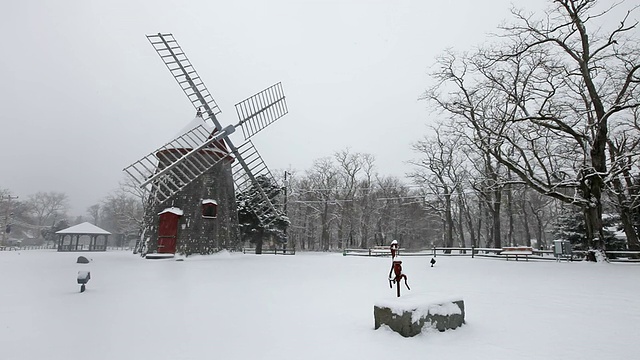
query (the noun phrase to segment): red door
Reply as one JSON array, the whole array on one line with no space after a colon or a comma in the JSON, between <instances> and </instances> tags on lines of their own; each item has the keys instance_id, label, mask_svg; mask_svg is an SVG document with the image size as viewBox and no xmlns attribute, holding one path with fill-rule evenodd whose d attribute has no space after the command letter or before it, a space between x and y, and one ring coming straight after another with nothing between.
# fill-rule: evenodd
<instances>
[{"instance_id":1,"label":"red door","mask_svg":"<svg viewBox=\"0 0 640 360\"><path fill-rule=\"evenodd\" d=\"M176 251L176 244L178 228L178 223L181 216L173 212L164 212L159 215L158 247L158 253L169 253L174 254Z\"/></svg>"}]
</instances>

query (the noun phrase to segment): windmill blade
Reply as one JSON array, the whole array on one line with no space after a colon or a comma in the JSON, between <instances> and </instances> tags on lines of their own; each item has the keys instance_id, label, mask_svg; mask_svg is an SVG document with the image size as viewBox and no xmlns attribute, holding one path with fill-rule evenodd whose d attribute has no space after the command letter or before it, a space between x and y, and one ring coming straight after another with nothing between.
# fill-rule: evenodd
<instances>
[{"instance_id":1,"label":"windmill blade","mask_svg":"<svg viewBox=\"0 0 640 360\"><path fill-rule=\"evenodd\" d=\"M260 200L255 213L264 225L268 225L275 220L275 215L278 211L273 204L276 194L267 194L258 181L259 178L268 178L272 184L277 184L274 178L258 152L251 141L247 141L236 149L238 153L235 153L237 161L232 165L232 171L234 183L236 187L236 192L243 193L258 192L252 196L258 196Z\"/></svg>"},{"instance_id":2,"label":"windmill blade","mask_svg":"<svg viewBox=\"0 0 640 360\"><path fill-rule=\"evenodd\" d=\"M218 141L228 135L229 131L233 132L233 127L228 127L214 137L210 137L210 131L200 124L195 128L171 141L124 169L138 186L146 188L160 204L174 195L215 165L222 159L228 156L228 152L217 145Z\"/></svg>"},{"instance_id":3,"label":"windmill blade","mask_svg":"<svg viewBox=\"0 0 640 360\"><path fill-rule=\"evenodd\" d=\"M224 130L216 117L221 111L199 76L172 34L165 34L159 33L146 36L162 60L196 109L199 111L204 120L211 120L218 131ZM282 87L279 83L236 105L236 109L240 109L241 124L247 124L242 128L247 139L287 113ZM139 183L143 186L152 183L152 192L160 202L164 201L179 191L205 171L213 166L207 159L202 159L203 168L191 164L201 161L198 154L192 161L188 159L177 161L179 157L173 160L176 164L162 176L150 181L147 177ZM271 201L258 182L256 176L264 175L265 171L270 175L264 163L252 144L247 148L254 150L247 152L249 162L245 161L242 151L236 148L229 138L225 136L224 141L236 159L234 166L243 179L247 179L253 187L265 199L261 203L264 212L258 217L272 221L274 217L269 215L277 212ZM131 166L131 173L137 173L138 177L144 176L149 177L149 163L155 162L162 172L164 159L158 157L158 152L148 155ZM173 156L171 151L159 151L169 156ZM263 164L260 168L253 169L252 166L259 163ZM262 172L254 173L256 169Z\"/></svg>"},{"instance_id":4,"label":"windmill blade","mask_svg":"<svg viewBox=\"0 0 640 360\"><path fill-rule=\"evenodd\" d=\"M281 117L288 113L284 92L280 82L246 99L235 105L236 111L242 127L244 138L247 140L254 135Z\"/></svg>"},{"instance_id":5,"label":"windmill blade","mask_svg":"<svg viewBox=\"0 0 640 360\"><path fill-rule=\"evenodd\" d=\"M172 34L159 34L147 35L147 38L171 73L194 107L198 110L204 110L201 115L205 121L211 119L218 130L223 129L215 116L221 112L218 106L184 52L175 39Z\"/></svg>"}]
</instances>

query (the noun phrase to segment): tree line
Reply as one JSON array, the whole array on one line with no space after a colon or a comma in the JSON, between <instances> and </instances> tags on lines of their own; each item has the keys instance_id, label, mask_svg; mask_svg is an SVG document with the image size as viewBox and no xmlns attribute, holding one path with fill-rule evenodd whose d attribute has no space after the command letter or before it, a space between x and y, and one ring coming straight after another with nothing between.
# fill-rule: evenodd
<instances>
[{"instance_id":1,"label":"tree line","mask_svg":"<svg viewBox=\"0 0 640 360\"><path fill-rule=\"evenodd\" d=\"M2 225L3 235L1 239L5 245L10 245L9 240L21 240L23 244L38 245L56 241L55 232L86 221L103 228L115 235L110 238L110 246L125 246L127 241L139 236L144 212L144 199L141 192L124 180L118 188L107 195L99 202L87 208L84 215L69 216L70 203L69 197L65 192L49 191L39 191L23 199L13 195L9 189L0 189L0 221Z\"/></svg>"},{"instance_id":2,"label":"tree line","mask_svg":"<svg viewBox=\"0 0 640 360\"><path fill-rule=\"evenodd\" d=\"M624 2L612 4L593 0L555 0L543 14L533 14L517 9L512 10L512 21L500 27L497 42L466 52L447 51L437 61L432 77L436 84L425 92L424 97L438 111L439 119L434 138L426 139L423 146L455 144L456 150L464 152L464 156L450 152L442 167L453 167L457 161L468 165L455 168L470 169L480 175L473 186L485 189L483 195L491 205L486 206L494 215L494 245L500 245L500 228L501 196L517 199L518 194L537 193L545 198L579 210L584 216L585 247L604 249L606 236L603 216L614 212L619 219L631 249L639 249L637 230L639 180L637 162L639 140L640 64L638 21L633 19L633 8L623 9ZM459 174L450 172L446 180L452 185ZM514 206L515 202L507 201L507 206Z\"/></svg>"},{"instance_id":3,"label":"tree line","mask_svg":"<svg viewBox=\"0 0 640 360\"><path fill-rule=\"evenodd\" d=\"M416 155L406 179L378 174L374 155L342 149L327 158L316 159L307 171L287 170L288 179L281 188L279 205L286 211L289 226L279 236L298 249L323 251L356 247L365 248L398 240L403 247L416 249L437 246L501 247L507 245L527 245L548 248L555 238L567 238L586 249L626 248L640 251L640 172L637 164L640 147L640 39L634 6L593 0L552 0L544 12L532 13L512 8L512 17L500 27L490 43L467 50L447 50L437 58L430 74L432 82L421 98L432 109L429 133L411 145ZM145 196L125 182L118 189L88 209L87 217L111 232L134 238L144 227ZM39 228L53 225L64 216L66 196L54 193L40 193L24 202L13 200L14 218ZM247 203L247 194L237 194L243 205Z\"/></svg>"},{"instance_id":4,"label":"tree line","mask_svg":"<svg viewBox=\"0 0 640 360\"><path fill-rule=\"evenodd\" d=\"M566 237L567 227L575 228L576 219L583 224L580 235L570 237L583 248L602 249L613 246L615 230L623 231L627 249L640 250L638 238L640 177L637 164L640 140L640 55L638 23L633 12L638 6L623 8L627 3L610 3L593 0L553 0L544 12L536 14L513 8L511 19L499 28L494 41L467 51L446 50L437 60L430 75L433 83L421 97L434 109L432 131L412 146L421 156L412 162L416 169L409 175L417 189L402 185L397 179L373 176L372 157L362 154L336 153L333 159L320 160L293 184L292 237L303 248L324 250L349 246L366 247L390 237L403 240L407 246L426 246L441 241L444 246L463 245L500 247L514 244L548 246L549 236Z\"/></svg>"}]
</instances>

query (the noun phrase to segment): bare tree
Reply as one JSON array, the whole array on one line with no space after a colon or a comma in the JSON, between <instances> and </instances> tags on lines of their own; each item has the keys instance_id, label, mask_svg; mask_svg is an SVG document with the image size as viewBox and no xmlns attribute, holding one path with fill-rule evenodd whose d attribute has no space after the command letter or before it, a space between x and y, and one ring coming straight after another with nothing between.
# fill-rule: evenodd
<instances>
[{"instance_id":1,"label":"bare tree","mask_svg":"<svg viewBox=\"0 0 640 360\"><path fill-rule=\"evenodd\" d=\"M38 192L35 194L29 196L27 201L32 215L36 224L38 227L54 225L56 220L59 220L66 217L66 213L69 207L67 194L60 192L49 191L51 192Z\"/></svg>"},{"instance_id":2,"label":"bare tree","mask_svg":"<svg viewBox=\"0 0 640 360\"><path fill-rule=\"evenodd\" d=\"M370 154L363 154L362 160L362 164L364 176L360 183L360 207L362 212L362 216L360 220L360 229L362 236L360 246L362 248L367 248L371 245L369 233L372 233L374 225L372 221L372 213L374 206L372 196L373 179L375 175L375 157Z\"/></svg>"},{"instance_id":3,"label":"bare tree","mask_svg":"<svg viewBox=\"0 0 640 360\"><path fill-rule=\"evenodd\" d=\"M449 247L453 246L454 221L453 216L453 199L456 190L460 188L462 180L461 174L462 170L462 156L457 153L459 137L447 137L439 127L434 127L434 137L428 137L413 144L412 148L422 156L419 160L410 162L418 169L409 175L416 183L426 188L428 193L435 197L436 201L427 202L427 205L440 214L444 225L444 246Z\"/></svg>"},{"instance_id":4,"label":"bare tree","mask_svg":"<svg viewBox=\"0 0 640 360\"><path fill-rule=\"evenodd\" d=\"M100 220L103 227L124 238L136 236L141 238L146 227L148 219L146 217L145 206L149 206L150 199L144 191L127 179L119 184L118 188L109 194L103 199L101 204L92 205L89 210L95 210L95 215L94 219L98 218L98 211L100 211ZM136 248L134 251L140 250Z\"/></svg>"},{"instance_id":5,"label":"bare tree","mask_svg":"<svg viewBox=\"0 0 640 360\"><path fill-rule=\"evenodd\" d=\"M581 206L586 217L588 245L602 247L602 196L609 174L606 149L611 122L640 106L638 40L632 36L638 23L629 23L629 13L622 17L617 26L607 30L605 25L590 32L586 26L614 13L609 9L596 12L596 0L556 0L544 16L538 18L519 10L512 10L515 24L503 26L501 37L506 42L467 56L456 56L450 52L439 60L440 70L436 77L440 82L428 96L446 111L468 121L491 156L534 190L567 203ZM439 95L445 85L453 85L456 91L447 98Z\"/></svg>"},{"instance_id":6,"label":"bare tree","mask_svg":"<svg viewBox=\"0 0 640 360\"><path fill-rule=\"evenodd\" d=\"M345 244L349 247L353 246L356 233L359 229L356 222L357 212L355 205L356 196L358 192L357 188L360 175L364 165L363 154L351 152L348 148L337 152L333 155L337 163L339 183L336 193L337 199L342 200L336 204L339 212L338 229L338 248L344 248Z\"/></svg>"},{"instance_id":7,"label":"bare tree","mask_svg":"<svg viewBox=\"0 0 640 360\"><path fill-rule=\"evenodd\" d=\"M87 208L87 212L93 221L93 225L99 226L100 214L101 207L100 204L96 204L92 205Z\"/></svg>"},{"instance_id":8,"label":"bare tree","mask_svg":"<svg viewBox=\"0 0 640 360\"><path fill-rule=\"evenodd\" d=\"M633 125L623 123L613 129L607 143L607 147L609 155L609 172L608 191L613 201L613 206L617 209L620 216L620 220L627 239L628 248L632 250L640 250L640 243L636 227L634 225L633 216L634 212L640 207L637 185L633 182L633 171L638 172L638 164L640 149L640 132L637 127L639 109L636 109L633 114Z\"/></svg>"},{"instance_id":9,"label":"bare tree","mask_svg":"<svg viewBox=\"0 0 640 360\"><path fill-rule=\"evenodd\" d=\"M312 187L309 191L311 198L307 201L314 201L313 205L319 212L321 223L321 236L319 245L322 250L329 250L331 246L331 226L335 221L336 217L331 208L336 204L336 190L338 182L338 170L330 158L321 158L314 162L312 168L307 174Z\"/></svg>"},{"instance_id":10,"label":"bare tree","mask_svg":"<svg viewBox=\"0 0 640 360\"><path fill-rule=\"evenodd\" d=\"M633 35L638 22L629 22L630 11L626 13L614 28L606 29L603 24L590 31L587 26L599 18L606 18L613 8L597 11L598 0L557 0L543 19L535 19L521 11L512 11L517 23L503 28L505 36L512 40L513 48L497 51L495 59L512 63L514 59L539 59L541 63L534 75L536 79L528 84L532 87L519 94L508 90L514 103L520 111L514 118L514 122L525 121L558 134L568 135L583 153L584 160L578 172L578 188L586 218L588 240L599 239L596 245L602 248L604 236L602 226L602 195L608 173L606 148L611 124L620 114L640 106L638 41ZM540 60L541 55L548 56L547 60Z\"/></svg>"}]
</instances>

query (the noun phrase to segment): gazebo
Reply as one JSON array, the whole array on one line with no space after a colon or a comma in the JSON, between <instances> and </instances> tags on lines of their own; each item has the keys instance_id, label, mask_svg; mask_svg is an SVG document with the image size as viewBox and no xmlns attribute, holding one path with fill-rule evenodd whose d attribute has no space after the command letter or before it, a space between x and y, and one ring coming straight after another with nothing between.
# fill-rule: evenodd
<instances>
[{"instance_id":1,"label":"gazebo","mask_svg":"<svg viewBox=\"0 0 640 360\"><path fill-rule=\"evenodd\" d=\"M108 236L112 234L88 222L83 223L55 232L58 234L57 251L62 252L91 251L106 251ZM65 243L67 236L69 237L69 241Z\"/></svg>"}]
</instances>

